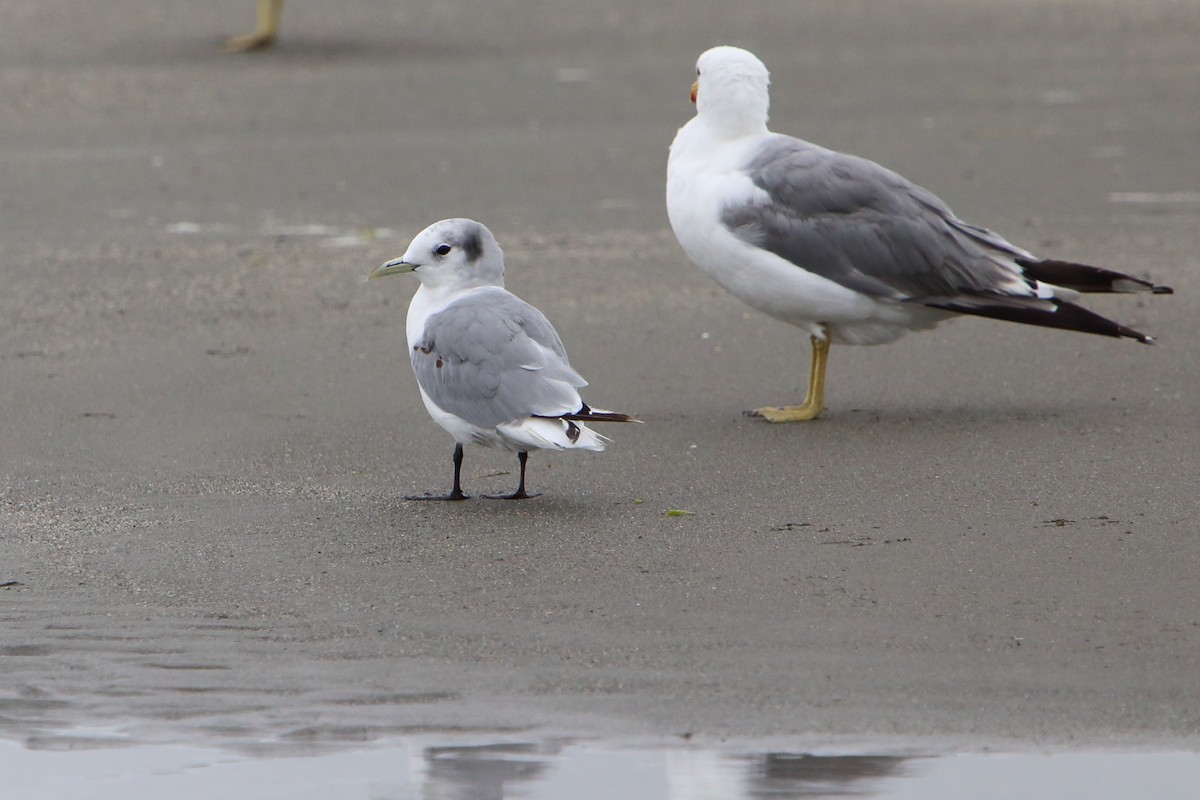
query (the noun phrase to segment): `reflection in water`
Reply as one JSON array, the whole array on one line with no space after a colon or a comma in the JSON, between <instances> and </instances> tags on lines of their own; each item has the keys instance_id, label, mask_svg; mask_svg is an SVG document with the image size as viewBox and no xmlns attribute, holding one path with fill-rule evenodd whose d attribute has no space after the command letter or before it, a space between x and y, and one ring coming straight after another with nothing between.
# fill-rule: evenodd
<instances>
[{"instance_id":1,"label":"reflection in water","mask_svg":"<svg viewBox=\"0 0 1200 800\"><path fill-rule=\"evenodd\" d=\"M1000 798L1054 797L1058 800L1125 800L1144 796L1160 800L1195 800L1200 782L1200 753L1080 753L997 755L963 754L918 758L890 755L818 755L670 746L626 747L566 741L469 745L411 737L359 748L335 746L301 755L291 746L233 751L212 748L138 744L114 745L114 736L75 731L63 734L68 747L35 749L0 740L0 783L4 796L29 800L118 800L169 797L173 800L206 800L223 795L245 800L286 797L290 800L335 800L342 798L393 800L811 800L861 797L873 800L959 800L963 797ZM75 749L84 740L93 744Z\"/></svg>"},{"instance_id":2,"label":"reflection in water","mask_svg":"<svg viewBox=\"0 0 1200 800\"><path fill-rule=\"evenodd\" d=\"M561 748L556 745L510 744L464 747L431 747L424 750L427 766L425 791L421 800L502 800L516 793L506 793L506 788L516 783L536 781L549 768L546 758L558 755Z\"/></svg>"},{"instance_id":3,"label":"reflection in water","mask_svg":"<svg viewBox=\"0 0 1200 800\"><path fill-rule=\"evenodd\" d=\"M570 746L564 756L562 743L540 744L508 744L465 747L430 747L425 750L426 770L422 800L502 800L528 794L517 784L543 782L554 769L560 782L577 782L598 796L631 798L642 797L670 800L743 800L834 797L872 794L873 779L898 775L905 758L897 756L828 756L771 752L753 755L730 754L700 749L654 750L650 773L638 775L631 752L619 759L610 751L596 751L584 746ZM587 762L603 752L605 763L591 781Z\"/></svg>"},{"instance_id":4,"label":"reflection in water","mask_svg":"<svg viewBox=\"0 0 1200 800\"><path fill-rule=\"evenodd\" d=\"M705 750L678 750L666 754L671 788L669 800L714 800L730 798L741 800L835 797L873 794L877 784L876 779L900 774L905 757L872 755L832 756L770 752L750 755L723 754Z\"/></svg>"},{"instance_id":5,"label":"reflection in water","mask_svg":"<svg viewBox=\"0 0 1200 800\"><path fill-rule=\"evenodd\" d=\"M749 798L800 798L873 793L870 787L874 784L868 779L883 778L901 774L901 766L907 759L895 756L821 756L805 754L769 753L762 756L748 757L750 765L745 796Z\"/></svg>"},{"instance_id":6,"label":"reflection in water","mask_svg":"<svg viewBox=\"0 0 1200 800\"><path fill-rule=\"evenodd\" d=\"M729 754L700 749L649 751L654 754L652 771L661 770L661 778L651 774L638 775L631 752L619 759L610 751L596 751L584 746L570 746L564 757L562 743L508 744L467 747L432 747L425 749L426 771L422 800L502 800L528 794L516 784L541 782L555 769L558 780L576 782L598 797L659 798L666 800L743 800L834 797L872 794L872 779L898 775L905 758L897 756L823 756L810 754L770 753L754 755ZM605 763L592 780L586 763L602 752Z\"/></svg>"}]
</instances>

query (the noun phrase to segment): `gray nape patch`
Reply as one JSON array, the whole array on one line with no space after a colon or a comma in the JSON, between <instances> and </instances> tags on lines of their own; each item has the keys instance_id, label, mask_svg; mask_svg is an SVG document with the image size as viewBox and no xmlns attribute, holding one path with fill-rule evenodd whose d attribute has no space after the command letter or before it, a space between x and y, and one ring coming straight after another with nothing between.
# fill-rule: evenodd
<instances>
[{"instance_id":1,"label":"gray nape patch","mask_svg":"<svg viewBox=\"0 0 1200 800\"><path fill-rule=\"evenodd\" d=\"M483 251L482 238L478 228L473 228L466 236L462 242L462 246L469 261L473 262L479 259Z\"/></svg>"}]
</instances>

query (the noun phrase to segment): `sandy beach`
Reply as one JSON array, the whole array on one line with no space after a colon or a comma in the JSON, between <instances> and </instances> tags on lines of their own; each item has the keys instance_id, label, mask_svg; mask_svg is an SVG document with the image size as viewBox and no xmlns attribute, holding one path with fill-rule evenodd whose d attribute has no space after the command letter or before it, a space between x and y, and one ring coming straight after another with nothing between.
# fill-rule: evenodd
<instances>
[{"instance_id":1,"label":"sandy beach","mask_svg":"<svg viewBox=\"0 0 1200 800\"><path fill-rule=\"evenodd\" d=\"M0 0L0 272L0 737L30 743L70 738L78 727L116 728L142 740L230 744L267 739L310 745L426 732L930 742L946 747L1200 746L1200 368L1200 57L1200 3L1178 2L640 3L289 3L277 49L230 56L219 45L253 21L251 1L52 4ZM966 318L879 348L833 348L825 417L776 427L741 415L745 408L800 399L808 375L808 337L743 307L689 263L669 231L663 199L667 145L687 119L695 56L717 42L749 47L773 70L772 128L879 161L939 194L960 214L1044 255L1109 266L1175 287L1174 297L1096 297L1088 306L1160 338L1154 346ZM364 280L430 222L452 215L485 221L505 248L508 286L554 321L595 405L637 414L606 453L533 454L528 502L413 503L404 495L449 488L452 440L427 418L407 361L403 319L416 279ZM515 458L473 448L462 473L469 493L511 489Z\"/></svg>"}]
</instances>

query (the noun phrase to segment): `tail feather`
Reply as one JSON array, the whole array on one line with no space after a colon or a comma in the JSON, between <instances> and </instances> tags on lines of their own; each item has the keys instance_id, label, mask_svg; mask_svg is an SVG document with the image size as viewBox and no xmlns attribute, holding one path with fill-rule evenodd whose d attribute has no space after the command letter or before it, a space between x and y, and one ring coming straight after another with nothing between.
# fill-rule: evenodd
<instances>
[{"instance_id":1,"label":"tail feather","mask_svg":"<svg viewBox=\"0 0 1200 800\"><path fill-rule=\"evenodd\" d=\"M1093 266L1058 260L1038 260L1018 257L1017 262L1024 270L1026 276L1035 280L1085 293L1105 293L1150 292L1156 294L1174 294L1171 287L1159 285L1112 270Z\"/></svg>"},{"instance_id":2,"label":"tail feather","mask_svg":"<svg viewBox=\"0 0 1200 800\"><path fill-rule=\"evenodd\" d=\"M603 422L628 422L641 423L641 421L627 414L601 409L594 409L583 403L578 411L556 417L564 420L588 422L598 421Z\"/></svg>"},{"instance_id":3,"label":"tail feather","mask_svg":"<svg viewBox=\"0 0 1200 800\"><path fill-rule=\"evenodd\" d=\"M589 422L631 422L640 423L641 420L636 419L630 415L616 412L600 411L596 411L588 414L579 413L562 415L560 418L565 420Z\"/></svg>"}]
</instances>

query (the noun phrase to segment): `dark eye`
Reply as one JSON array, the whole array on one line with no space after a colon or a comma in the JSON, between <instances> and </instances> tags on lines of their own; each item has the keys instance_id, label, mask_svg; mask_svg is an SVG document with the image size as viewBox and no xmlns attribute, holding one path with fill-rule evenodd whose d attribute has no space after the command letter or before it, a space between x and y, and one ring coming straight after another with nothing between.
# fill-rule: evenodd
<instances>
[{"instance_id":1,"label":"dark eye","mask_svg":"<svg viewBox=\"0 0 1200 800\"><path fill-rule=\"evenodd\" d=\"M450 253L452 249L451 245L446 244L442 244L435 248L434 253L439 256L444 256Z\"/></svg>"}]
</instances>

